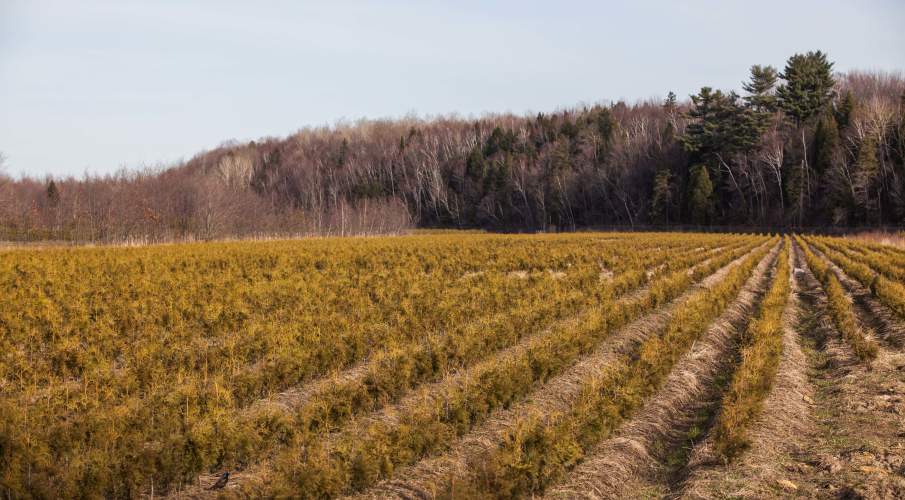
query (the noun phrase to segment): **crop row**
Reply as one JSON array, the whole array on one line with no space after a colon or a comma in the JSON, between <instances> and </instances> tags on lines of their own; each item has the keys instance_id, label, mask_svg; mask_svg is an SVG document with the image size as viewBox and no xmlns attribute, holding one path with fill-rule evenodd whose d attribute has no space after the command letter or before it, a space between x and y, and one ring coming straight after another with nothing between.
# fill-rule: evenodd
<instances>
[{"instance_id":1,"label":"crop row","mask_svg":"<svg viewBox=\"0 0 905 500\"><path fill-rule=\"evenodd\" d=\"M236 418L221 418L216 424L217 434L204 441L197 440L193 443L198 455L207 457L206 465L221 463L246 463L260 457L277 445L304 435L309 439L337 428L355 415L374 410L397 399L420 384L436 382L443 375L471 365L489 354L510 346L557 321L567 318L581 309L593 306L605 297L612 299L644 284L652 277L673 269L686 268L712 254L715 250L688 249L671 255L661 252L642 254L623 271L598 285L597 281L587 281L566 293L558 293L551 297L535 296L522 297L507 310L463 324L444 332L428 333L423 337L406 345L391 346L375 352L357 372L357 376L341 377L306 394L303 402L290 413L281 405L264 405ZM652 275L644 271L652 266L659 268L659 272Z\"/></svg>"},{"instance_id":2,"label":"crop row","mask_svg":"<svg viewBox=\"0 0 905 500\"><path fill-rule=\"evenodd\" d=\"M738 294L756 266L764 259L769 249L762 247L731 269L723 279L711 288L699 292L682 305L670 319L664 331L645 340L635 352L629 354L589 380L583 381L581 393L567 412L532 416L516 423L500 445L485 456L475 458L469 477L449 478L447 492L475 496L528 497L543 493L552 483L561 478L599 441L609 435L661 385L679 359L706 330L710 324Z\"/></svg>"},{"instance_id":3,"label":"crop row","mask_svg":"<svg viewBox=\"0 0 905 500\"><path fill-rule=\"evenodd\" d=\"M827 238L823 240L834 248L843 249L867 256L873 257L875 262L880 263L884 269L880 272L886 273L891 272L887 277L894 280L901 281L905 279L905 275L902 271L905 267L905 252L898 248L893 246L870 242L862 240L851 240L843 238L838 239L834 238Z\"/></svg>"},{"instance_id":4,"label":"crop row","mask_svg":"<svg viewBox=\"0 0 905 500\"><path fill-rule=\"evenodd\" d=\"M471 339L484 327L500 328L510 316L524 331L504 330L499 338L513 338L604 298L623 283L626 289L647 279L643 269L660 265L668 251L687 259L704 258L709 248L734 242L730 239L665 237L595 241L586 237L521 239L484 237L477 241L418 237L386 244L381 240L295 244L225 244L119 249L16 251L0 253L0 289L8 299L0 308L0 386L0 422L2 482L9 489L47 495L71 493L128 496L144 489L152 479L158 487L188 480L198 471L226 460L258 454L262 439L286 439L285 432L297 432L296 421L269 414L243 421L236 411L263 396L345 367L375 353L373 366L423 339L454 338L457 331ZM446 361L430 356L408 366L418 375L396 388L391 377L369 378L363 410L403 392L404 388L468 361L467 356ZM618 271L613 286L599 292L601 266ZM338 404L327 415L343 414ZM351 401L362 402L353 390ZM422 375L420 366L433 370Z\"/></svg>"},{"instance_id":5,"label":"crop row","mask_svg":"<svg viewBox=\"0 0 905 500\"><path fill-rule=\"evenodd\" d=\"M741 341L741 360L733 375L729 388L724 396L713 431L715 449L717 453L728 459L734 458L751 444L745 435L751 423L760 411L763 401L770 392L779 364L783 342L783 326L782 319L790 293L789 239L785 237L783 250L778 259L771 285L760 306L756 316L749 322Z\"/></svg>"},{"instance_id":6,"label":"crop row","mask_svg":"<svg viewBox=\"0 0 905 500\"><path fill-rule=\"evenodd\" d=\"M901 281L905 276L905 270L901 269L899 264L895 262L896 259L878 250L855 244L840 239L823 238L819 239L812 239L811 241L820 248L828 249L841 254L852 261L861 263L868 267L871 271L882 275L893 281ZM871 275L869 271L864 275Z\"/></svg>"},{"instance_id":7,"label":"crop row","mask_svg":"<svg viewBox=\"0 0 905 500\"><path fill-rule=\"evenodd\" d=\"M836 275L827 263L814 254L803 239L796 237L797 241L803 252L808 266L821 283L827 296L829 312L835 326L860 360L865 362L869 362L876 358L878 351L877 343L865 335L858 322L853 309L851 300L846 294ZM866 267L843 258L850 267L845 268L846 272L856 271L861 272L871 273ZM814 244L819 249L832 253L832 251L818 244ZM833 254L838 258L841 256Z\"/></svg>"},{"instance_id":8,"label":"crop row","mask_svg":"<svg viewBox=\"0 0 905 500\"><path fill-rule=\"evenodd\" d=\"M302 492L311 497L331 496L358 490L392 473L395 468L414 462L432 451L444 448L483 420L497 408L504 407L525 396L541 383L568 367L581 356L590 352L608 334L634 318L677 296L693 283L743 254L762 241L755 238L742 247L719 255L690 271L676 270L650 284L648 293L628 300L605 301L575 322L556 326L542 335L534 337L525 347L490 359L411 396L405 405L381 418L352 423L343 431L327 439L306 440L302 437L277 458L274 465L277 473L272 483L251 485L252 494L274 494Z\"/></svg>"},{"instance_id":9,"label":"crop row","mask_svg":"<svg viewBox=\"0 0 905 500\"><path fill-rule=\"evenodd\" d=\"M886 255L868 252L858 254L849 250L843 243L827 238L811 238L807 240L822 252L848 275L854 278L870 291L880 301L901 318L905 319L905 287L901 281L902 271L893 261L897 260Z\"/></svg>"},{"instance_id":10,"label":"crop row","mask_svg":"<svg viewBox=\"0 0 905 500\"><path fill-rule=\"evenodd\" d=\"M271 407L253 416L253 423L243 426L256 429L255 456L273 445L264 442L278 438L284 441L301 434L315 435L337 429L353 416L374 410L397 399L422 383L436 382L445 374L466 368L483 359L490 354L514 345L533 333L541 331L556 321L566 318L576 311L561 304L561 295L546 302L525 301L481 321L466 323L463 328L427 336L410 345L394 347L375 353L356 377L341 378L308 395L305 404L300 405L290 419L281 418L282 409ZM599 305L602 300L613 300L662 274L690 267L715 251L702 252L692 251L672 254L657 254L656 258L644 258L635 265L605 281L602 292L592 303L584 304L585 308ZM243 456L233 460L243 462L255 457ZM652 265L659 270L652 274L645 271Z\"/></svg>"}]
</instances>

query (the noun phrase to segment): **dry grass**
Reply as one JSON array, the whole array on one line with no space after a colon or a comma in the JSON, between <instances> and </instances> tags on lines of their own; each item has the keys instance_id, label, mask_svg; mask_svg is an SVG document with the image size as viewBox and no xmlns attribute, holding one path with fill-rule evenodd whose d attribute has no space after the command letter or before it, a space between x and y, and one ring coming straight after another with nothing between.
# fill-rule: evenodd
<instances>
[{"instance_id":1,"label":"dry grass","mask_svg":"<svg viewBox=\"0 0 905 500\"><path fill-rule=\"evenodd\" d=\"M857 241L862 241L897 247L900 248L905 249L905 231L891 232L869 231L867 232L862 232L847 236L847 238Z\"/></svg>"},{"instance_id":2,"label":"dry grass","mask_svg":"<svg viewBox=\"0 0 905 500\"><path fill-rule=\"evenodd\" d=\"M489 494L507 497L521 497L540 493L574 466L599 438L609 434L640 405L644 398L659 386L677 360L700 336L708 325L734 298L767 250L763 249L749 256L738 266L730 270L725 280L689 300L670 321L662 334L647 338L639 347L638 351L605 369L601 377L585 382L580 395L570 409L564 413L546 413L519 422L499 446L488 455L475 458L469 476L452 481L445 491L449 495L483 496Z\"/></svg>"},{"instance_id":3,"label":"dry grass","mask_svg":"<svg viewBox=\"0 0 905 500\"><path fill-rule=\"evenodd\" d=\"M878 349L877 343L865 333L852 308L852 300L845 292L829 262L814 254L807 244L799 239L798 243L801 247L808 265L822 284L828 299L829 309L835 326L860 360L868 364L877 357Z\"/></svg>"},{"instance_id":4,"label":"dry grass","mask_svg":"<svg viewBox=\"0 0 905 500\"><path fill-rule=\"evenodd\" d=\"M701 436L702 415L706 415L723 388L718 379L735 363L736 339L759 299L776 255L775 250L759 264L735 300L708 329L671 371L661 389L612 437L598 444L581 463L569 474L564 483L554 488L547 496L554 498L620 498L664 495L669 489L674 461L684 462L684 450L689 442Z\"/></svg>"},{"instance_id":5,"label":"dry grass","mask_svg":"<svg viewBox=\"0 0 905 500\"><path fill-rule=\"evenodd\" d=\"M746 434L751 447L727 464L717 452L713 433L694 449L688 464L688 474L680 489L682 498L704 499L721 497L742 498L767 498L786 494L790 468L798 468L793 456L808 445L805 436L813 430L814 391L807 377L808 364L799 342L799 332L806 316L815 305L809 301L805 304L803 297L807 290L816 289L820 286L810 274L797 248L790 244L791 260L791 292L782 314L781 325L781 349L775 376L771 389L764 399L761 409L750 423Z\"/></svg>"},{"instance_id":6,"label":"dry grass","mask_svg":"<svg viewBox=\"0 0 905 500\"><path fill-rule=\"evenodd\" d=\"M436 458L428 459L396 473L392 480L384 481L360 496L367 498L374 498L422 496L429 497L442 496L452 479L465 477L474 466L476 457L486 456L494 451L506 436L515 431L519 423L567 411L574 404L589 381L601 377L609 366L666 325L674 313L695 294L689 290L667 306L636 320L617 332L592 353L561 375L550 380L523 402L496 412L484 423L453 445L450 451ZM704 279L698 287L708 289L722 281L732 268L740 264L740 258ZM465 493L456 491L454 496L460 496Z\"/></svg>"},{"instance_id":7,"label":"dry grass","mask_svg":"<svg viewBox=\"0 0 905 500\"><path fill-rule=\"evenodd\" d=\"M17 496L130 496L173 491L203 473L248 467L306 426L297 425L297 403L341 409L324 422L333 427L349 415L369 411L402 396L413 385L439 378L539 329L532 316L547 322L600 299L610 301L609 292L626 283L644 284L646 268L672 258L667 251L685 252L695 261L695 249L747 240L728 236L661 236L588 243L595 234L526 236L470 235L162 245L133 248L25 248L3 253L0 267L0 395L0 493L15 492ZM397 349L420 360L398 372L391 366L363 377L348 371ZM304 390L335 373L354 375L338 380L357 389L329 401L320 398L338 385L325 382L313 397ZM601 260L610 268L629 271L630 281L616 278L603 289L597 280ZM528 280L506 280L508 271L532 269ZM405 349L437 341L443 339L451 349ZM467 280L458 279L469 272L480 273ZM341 401L353 401L346 412Z\"/></svg>"},{"instance_id":8,"label":"dry grass","mask_svg":"<svg viewBox=\"0 0 905 500\"><path fill-rule=\"evenodd\" d=\"M755 318L749 323L742 341L741 362L735 372L728 392L724 398L714 431L714 443L717 453L728 459L734 458L751 445L746 433L750 423L760 411L763 400L770 391L777 370L782 349L783 315L790 290L788 249L780 255L771 286L764 299Z\"/></svg>"}]
</instances>

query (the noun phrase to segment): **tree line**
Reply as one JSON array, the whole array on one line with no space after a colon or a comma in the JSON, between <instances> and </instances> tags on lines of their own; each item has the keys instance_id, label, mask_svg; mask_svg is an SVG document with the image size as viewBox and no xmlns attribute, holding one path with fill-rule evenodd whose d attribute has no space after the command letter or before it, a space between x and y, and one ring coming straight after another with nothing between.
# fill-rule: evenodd
<instances>
[{"instance_id":1,"label":"tree line","mask_svg":"<svg viewBox=\"0 0 905 500\"><path fill-rule=\"evenodd\" d=\"M559 230L593 226L706 225L810 227L902 225L905 220L905 79L899 74L876 72L837 73L824 52L792 55L782 69L754 64L739 91L706 87L682 101L671 91L664 101L601 104L527 116L500 114L469 120L455 116L362 121L302 130L286 138L226 144L170 168L75 179L3 178L0 182L0 229L8 239L66 239L89 240L202 238L264 234L389 232L409 227L474 227L517 230Z\"/></svg>"}]
</instances>

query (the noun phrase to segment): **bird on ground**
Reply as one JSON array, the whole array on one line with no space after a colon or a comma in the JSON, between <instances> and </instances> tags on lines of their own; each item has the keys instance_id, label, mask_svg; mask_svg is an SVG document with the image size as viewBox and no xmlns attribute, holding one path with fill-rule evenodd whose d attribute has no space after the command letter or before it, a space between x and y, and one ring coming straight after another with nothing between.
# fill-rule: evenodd
<instances>
[{"instance_id":1,"label":"bird on ground","mask_svg":"<svg viewBox=\"0 0 905 500\"><path fill-rule=\"evenodd\" d=\"M215 483L208 488L208 490L212 490L221 489L225 487L229 479L229 471L225 471L219 478Z\"/></svg>"}]
</instances>

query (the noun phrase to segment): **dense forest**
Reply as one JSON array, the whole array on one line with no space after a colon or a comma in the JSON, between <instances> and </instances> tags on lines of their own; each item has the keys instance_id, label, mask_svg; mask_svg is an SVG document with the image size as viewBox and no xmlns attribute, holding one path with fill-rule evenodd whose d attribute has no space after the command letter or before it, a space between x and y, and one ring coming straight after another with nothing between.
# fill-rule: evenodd
<instances>
[{"instance_id":1,"label":"dense forest","mask_svg":"<svg viewBox=\"0 0 905 500\"><path fill-rule=\"evenodd\" d=\"M512 230L556 230L615 225L640 227L650 225L828 227L902 225L905 221L905 80L901 75L878 72L837 73L824 52L792 55L781 70L770 66L753 65L739 92L706 87L683 101L670 92L664 102L610 103L527 116L490 115L474 120L452 117L368 120L322 128L305 129L287 138L225 144L174 167L75 179L0 178L0 238L120 241L131 238L150 240L284 234L352 234L390 232L410 227L476 227Z\"/></svg>"}]
</instances>

